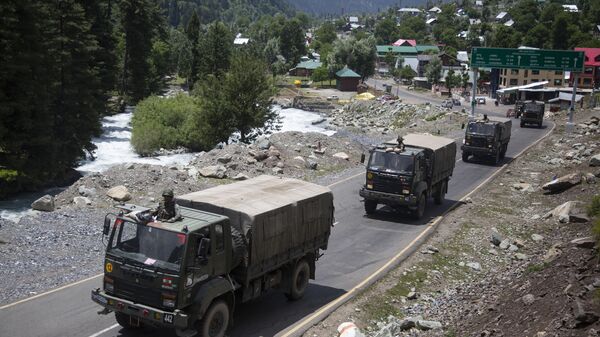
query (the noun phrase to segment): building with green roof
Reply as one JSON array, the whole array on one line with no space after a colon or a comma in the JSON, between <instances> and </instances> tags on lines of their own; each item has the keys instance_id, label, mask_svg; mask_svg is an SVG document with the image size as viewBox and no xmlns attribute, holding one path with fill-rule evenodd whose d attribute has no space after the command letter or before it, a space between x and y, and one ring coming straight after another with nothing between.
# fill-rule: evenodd
<instances>
[{"instance_id":1,"label":"building with green roof","mask_svg":"<svg viewBox=\"0 0 600 337\"><path fill-rule=\"evenodd\" d=\"M343 91L356 91L360 80L362 76L350 69L346 66L335 74L336 80L336 86L338 90Z\"/></svg>"},{"instance_id":2,"label":"building with green roof","mask_svg":"<svg viewBox=\"0 0 600 337\"><path fill-rule=\"evenodd\" d=\"M320 61L312 60L313 59L309 60L303 61L297 64L296 67L290 70L290 74L293 76L301 76L310 77L315 69L316 69L322 66L322 64Z\"/></svg>"}]
</instances>

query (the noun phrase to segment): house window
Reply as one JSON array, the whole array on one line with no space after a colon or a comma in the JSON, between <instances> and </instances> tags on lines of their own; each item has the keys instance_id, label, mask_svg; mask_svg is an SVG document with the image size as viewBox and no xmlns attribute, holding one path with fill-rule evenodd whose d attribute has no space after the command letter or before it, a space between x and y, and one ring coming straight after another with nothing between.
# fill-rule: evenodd
<instances>
[{"instance_id":1,"label":"house window","mask_svg":"<svg viewBox=\"0 0 600 337\"><path fill-rule=\"evenodd\" d=\"M523 83L523 85L526 85L527 84L527 80L524 80Z\"/></svg>"},{"instance_id":2,"label":"house window","mask_svg":"<svg viewBox=\"0 0 600 337\"><path fill-rule=\"evenodd\" d=\"M518 83L518 79L510 79L509 85L514 86L516 86Z\"/></svg>"},{"instance_id":3,"label":"house window","mask_svg":"<svg viewBox=\"0 0 600 337\"><path fill-rule=\"evenodd\" d=\"M528 69L525 69L524 72L524 78L527 78L528 76Z\"/></svg>"},{"instance_id":4,"label":"house window","mask_svg":"<svg viewBox=\"0 0 600 337\"><path fill-rule=\"evenodd\" d=\"M564 73L562 71L558 70L559 71L555 71L555 75L561 75Z\"/></svg>"},{"instance_id":5,"label":"house window","mask_svg":"<svg viewBox=\"0 0 600 337\"><path fill-rule=\"evenodd\" d=\"M591 84L591 78L584 78L583 81L583 85L588 86L592 85Z\"/></svg>"},{"instance_id":6,"label":"house window","mask_svg":"<svg viewBox=\"0 0 600 337\"><path fill-rule=\"evenodd\" d=\"M532 70L532 75L539 75L540 73L540 71L538 70Z\"/></svg>"},{"instance_id":7,"label":"house window","mask_svg":"<svg viewBox=\"0 0 600 337\"><path fill-rule=\"evenodd\" d=\"M503 72L504 75L508 74L507 73L507 69L504 69Z\"/></svg>"},{"instance_id":8,"label":"house window","mask_svg":"<svg viewBox=\"0 0 600 337\"><path fill-rule=\"evenodd\" d=\"M554 85L557 86L562 86L562 80L558 79L555 79L554 81Z\"/></svg>"},{"instance_id":9,"label":"house window","mask_svg":"<svg viewBox=\"0 0 600 337\"><path fill-rule=\"evenodd\" d=\"M506 87L506 78L503 78L502 82L504 87L505 85Z\"/></svg>"},{"instance_id":10,"label":"house window","mask_svg":"<svg viewBox=\"0 0 600 337\"><path fill-rule=\"evenodd\" d=\"M518 75L519 71L518 69L511 69L511 75Z\"/></svg>"},{"instance_id":11,"label":"house window","mask_svg":"<svg viewBox=\"0 0 600 337\"><path fill-rule=\"evenodd\" d=\"M531 79L531 83L538 82L538 79Z\"/></svg>"}]
</instances>

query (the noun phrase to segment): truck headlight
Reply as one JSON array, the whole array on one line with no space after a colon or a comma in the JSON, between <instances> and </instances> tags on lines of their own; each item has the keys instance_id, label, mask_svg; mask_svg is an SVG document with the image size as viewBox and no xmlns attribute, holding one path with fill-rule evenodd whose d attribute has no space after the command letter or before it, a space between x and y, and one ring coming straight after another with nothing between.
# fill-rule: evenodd
<instances>
[{"instance_id":1,"label":"truck headlight","mask_svg":"<svg viewBox=\"0 0 600 337\"><path fill-rule=\"evenodd\" d=\"M488 148L492 148L492 147L491 143L489 146L488 144Z\"/></svg>"},{"instance_id":2,"label":"truck headlight","mask_svg":"<svg viewBox=\"0 0 600 337\"><path fill-rule=\"evenodd\" d=\"M110 292L114 292L114 283L113 279L110 278L105 276L104 279L104 287L105 291Z\"/></svg>"},{"instance_id":3,"label":"truck headlight","mask_svg":"<svg viewBox=\"0 0 600 337\"><path fill-rule=\"evenodd\" d=\"M186 283L185 285L186 287L190 287L193 283L193 276L194 275L191 274L187 275L186 279Z\"/></svg>"},{"instance_id":4,"label":"truck headlight","mask_svg":"<svg viewBox=\"0 0 600 337\"><path fill-rule=\"evenodd\" d=\"M373 189L373 185L372 184L368 184L366 185L367 189Z\"/></svg>"},{"instance_id":5,"label":"truck headlight","mask_svg":"<svg viewBox=\"0 0 600 337\"><path fill-rule=\"evenodd\" d=\"M408 194L411 192L407 189L403 189L402 192L404 194Z\"/></svg>"},{"instance_id":6,"label":"truck headlight","mask_svg":"<svg viewBox=\"0 0 600 337\"><path fill-rule=\"evenodd\" d=\"M175 295L167 294L162 293L162 305L165 307L170 308L174 308L175 306Z\"/></svg>"},{"instance_id":7,"label":"truck headlight","mask_svg":"<svg viewBox=\"0 0 600 337\"><path fill-rule=\"evenodd\" d=\"M464 138L462 142L464 144L466 144L466 140Z\"/></svg>"}]
</instances>

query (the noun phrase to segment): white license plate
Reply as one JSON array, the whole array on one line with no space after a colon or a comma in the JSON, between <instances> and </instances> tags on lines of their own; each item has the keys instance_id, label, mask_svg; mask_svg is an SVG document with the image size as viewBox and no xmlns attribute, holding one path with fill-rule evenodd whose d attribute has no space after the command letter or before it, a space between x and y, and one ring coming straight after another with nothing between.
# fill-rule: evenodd
<instances>
[{"instance_id":1,"label":"white license plate","mask_svg":"<svg viewBox=\"0 0 600 337\"><path fill-rule=\"evenodd\" d=\"M173 323L173 314L164 314L163 319L164 323L174 324Z\"/></svg>"}]
</instances>

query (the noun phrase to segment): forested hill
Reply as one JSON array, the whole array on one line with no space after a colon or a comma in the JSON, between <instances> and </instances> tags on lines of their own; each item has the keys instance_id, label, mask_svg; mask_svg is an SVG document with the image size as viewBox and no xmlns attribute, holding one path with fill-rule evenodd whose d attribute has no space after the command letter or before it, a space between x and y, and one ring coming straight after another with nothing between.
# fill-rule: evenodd
<instances>
[{"instance_id":1,"label":"forested hill","mask_svg":"<svg viewBox=\"0 0 600 337\"><path fill-rule=\"evenodd\" d=\"M286 0L291 4L295 6L296 8L308 13L319 14L335 14L339 15L343 13L353 13L357 14L365 12L374 12L383 11L392 6L400 6L404 7L409 6L419 6L424 5L429 1L425 0L325 0Z\"/></svg>"},{"instance_id":2,"label":"forested hill","mask_svg":"<svg viewBox=\"0 0 600 337\"><path fill-rule=\"evenodd\" d=\"M205 24L217 20L234 23L242 26L246 26L263 15L273 15L277 13L281 13L292 16L295 11L294 7L284 0L161 0L160 5L163 10L167 13L169 24L176 27L182 25L186 25L189 19L196 10L201 23Z\"/></svg>"}]
</instances>

